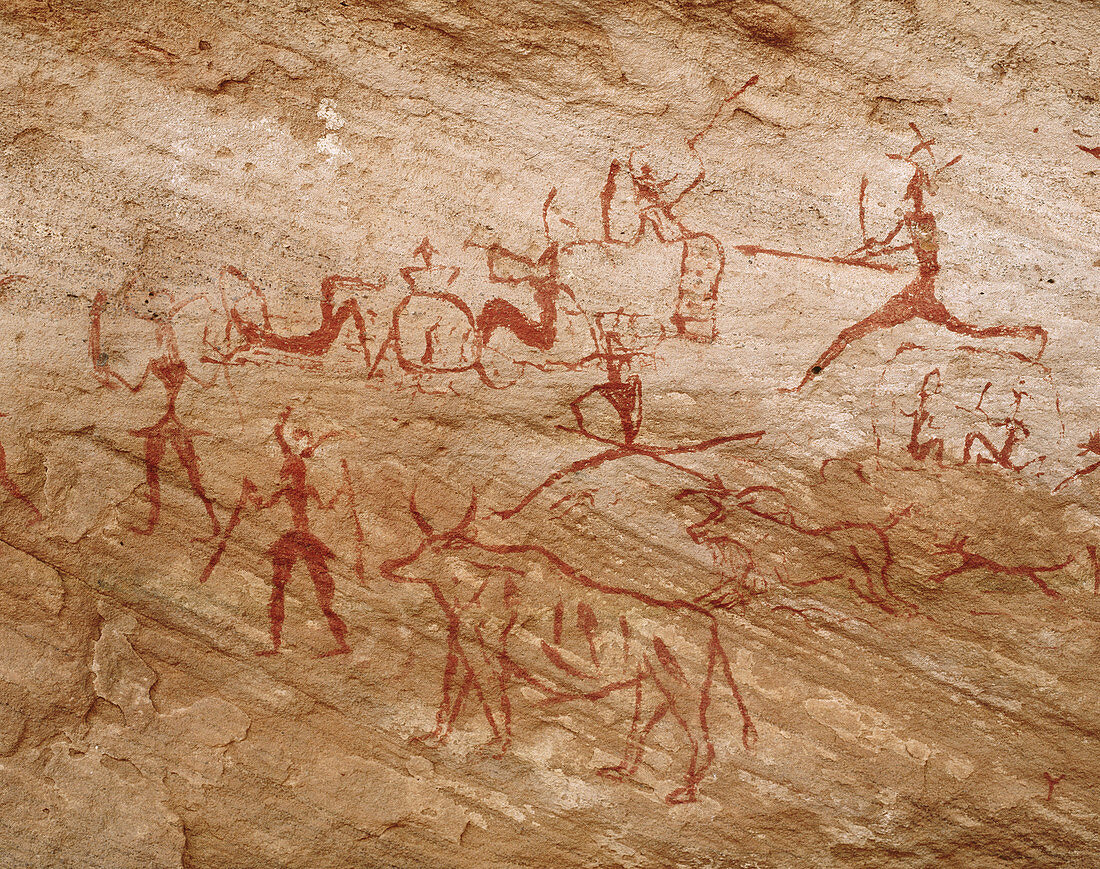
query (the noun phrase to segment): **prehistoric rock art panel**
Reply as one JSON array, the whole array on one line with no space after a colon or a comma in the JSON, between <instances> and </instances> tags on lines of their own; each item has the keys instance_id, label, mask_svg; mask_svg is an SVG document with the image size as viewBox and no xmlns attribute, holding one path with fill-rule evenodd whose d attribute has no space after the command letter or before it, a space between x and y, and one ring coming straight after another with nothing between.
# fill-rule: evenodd
<instances>
[{"instance_id":1,"label":"prehistoric rock art panel","mask_svg":"<svg viewBox=\"0 0 1100 869\"><path fill-rule=\"evenodd\" d=\"M667 719L678 729L683 774L667 803L694 802L717 752L708 713L717 691L729 691L741 716L744 747L755 744L756 732L719 635L720 625L780 589L784 597L772 611L823 612L814 593L824 585L847 589L855 603L886 617L914 617L921 609L894 588L903 568L899 544L924 539L928 562L918 580L931 589L970 574L1027 580L1049 599L1065 599L1052 582L1083 565L1100 589L1096 544L1086 535L1049 562L1013 555L915 494L906 504L885 498L906 475L972 474L985 467L1036 478L1064 432L1032 437L1038 425L1062 424L1059 399L1049 367L1037 361L1048 339L1042 326L975 326L952 316L934 294L939 265L936 220L925 204L939 175L961 158L936 167L932 145L913 124L919 143L906 154L887 154L913 168L905 194L908 209L882 240L867 234L864 177L858 205L863 244L849 254L824 257L741 244L741 253L830 262L894 272L880 257L912 250L919 275L880 309L842 332L792 391L797 393L858 339L917 318L970 338L1023 337L1040 341L1034 358L1015 352L966 346L944 353L905 343L885 365L871 403L877 415L871 431L880 460L874 473L854 464L843 514L826 519L829 459L821 464L820 480L794 494L778 484L745 481L729 486L705 459L723 446L765 443L765 429L661 444L643 441L643 370L654 367L665 340L713 344L726 247L714 234L687 228L677 208L706 178L697 147L728 105L758 81L755 77L720 105L707 125L684 143L698 167L692 178L662 177L636 152L612 163L599 198L602 237L556 242L549 217L558 190L552 187L541 208L545 247L536 257L470 238L465 249L484 252L486 299L464 298L455 289L460 267L445 264L427 236L413 251L414 264L399 269L405 293L394 301L384 294L387 281L332 274L321 282L318 323L307 331L277 324L263 289L238 268L226 265L219 278L222 312L206 325L206 362L229 366L277 363L325 375L324 362L344 346L363 358L358 378L366 385L402 376L429 400L457 392L454 378L468 373L493 390L518 386L528 371L599 381L576 392L566 407L575 424L556 427L595 445L595 453L560 465L509 507L497 508L478 524L476 496L460 523L444 532L433 527L412 501L408 509L423 538L412 551L382 559L376 571L383 580L427 586L448 627L433 742L445 742L467 707L478 707L501 753L511 746L516 689L533 689L549 703L598 702L632 696L633 710L623 759L599 775L627 781L636 775L656 726ZM286 589L298 564L305 566L335 645L324 657L350 653L348 624L334 609L333 551L311 527L311 508L331 511L345 498L357 546L356 577L364 589L372 584L364 565L365 538L348 460L342 460L342 486L324 501L306 469L322 443L348 432L333 431L316 438L307 428L288 429L292 409L286 406L271 431L282 458L278 487L266 498L248 475L224 529L205 489L193 438L208 433L185 426L175 404L188 379L207 391L216 383L195 377L179 349L172 318L201 297L150 296L144 312L135 307L128 284L122 302L132 316L153 324L157 353L135 383L124 378L100 344L106 293L93 300L88 346L94 373L104 386L140 391L151 375L166 388L166 409L157 423L129 433L144 440L149 519L139 534L150 534L160 518L160 473L165 450L173 448L210 520L216 545L199 582L210 579L249 510L264 512L285 503L291 520L268 550L272 588L267 610L272 656L282 649ZM483 536L494 523L515 523L545 493L558 506L575 497L566 481L624 459L638 459L679 475L672 501L702 505L704 516L683 528L685 538L708 554L719 580L697 594L662 597L635 576L619 584L598 580L540 543L496 543ZM584 309L566 278L589 252L637 250L647 235L680 251L678 291L668 319L632 310L628 298L615 310ZM35 509L4 473L0 451L0 479L8 493ZM1056 491L1092 473L1097 461L1063 478ZM534 317L495 291L531 298ZM1081 444L1079 457L1100 453L1094 437ZM596 279L614 284L613 265Z\"/></svg>"},{"instance_id":2,"label":"prehistoric rock art panel","mask_svg":"<svg viewBox=\"0 0 1100 869\"><path fill-rule=\"evenodd\" d=\"M496 545L476 541L472 527L477 507L475 497L462 520L453 528L437 532L411 502L410 509L424 537L417 548L404 557L383 562L380 573L394 581L427 584L448 622L447 651L436 728L428 738L445 742L467 701L478 702L501 752L507 752L512 740L513 704L509 691L528 685L552 703L579 701L599 702L620 691L633 695L634 709L625 752L621 763L598 770L601 776L626 781L636 774L652 729L668 715L682 732L683 783L664 797L668 804L692 802L716 754L708 719L713 693L722 684L730 691L742 718L742 742L747 750L757 742L757 732L734 678L714 613L690 601L662 599L598 582L540 545Z\"/></svg>"},{"instance_id":3,"label":"prehistoric rock art panel","mask_svg":"<svg viewBox=\"0 0 1100 869\"><path fill-rule=\"evenodd\" d=\"M324 757L353 803L448 792L456 829L440 835L450 853L474 854L508 822L567 843L641 807L685 843L682 853L608 851L611 833L599 840L603 858L626 865L699 865L738 821L779 813L824 843L817 856L870 866L868 856L950 853L959 840L900 842L906 819L959 806L966 825L1003 828L1018 818L989 797L979 808L963 803L1014 763L1028 766L1024 790L1046 820L1061 812L1067 829L1095 816L1069 764L1088 752L1096 710L1058 681L1067 673L1085 683L1100 595L1100 522L1092 499L1100 465L1087 373L1071 376L1064 335L1086 317L1044 311L1015 322L969 323L946 306L941 283L951 265L942 262L937 187L963 156L940 163L926 123L957 123L941 97L889 98L872 76L830 86L839 112L845 99L895 104L893 119L836 162L845 171L883 153L905 174L898 219L875 232L865 173L858 189L859 244L844 254L799 251L797 230L769 218L806 194L774 177L788 169L782 150L825 133L798 116L801 42L817 38L782 9L730 19L791 69L733 90L705 71L711 52L678 30L677 43L696 53L692 105L652 104L638 75L660 77L660 65L625 53L597 77L606 94L562 101L571 111L605 113L570 164L560 157L503 170L501 136L531 135L502 118L478 170L527 206L524 219L508 213L508 197L454 158L461 150L420 148L432 136L419 130L407 178L390 165L356 164L352 147L399 161L400 136L386 128L387 99L351 124L327 96L303 121L295 94L353 90L360 73L335 75L338 51L324 61L265 47L254 63L188 95L217 100L217 124L233 118L253 141L293 118L294 133L273 144L269 165L242 162L239 174L290 173L300 200L340 204L325 220L229 246L181 232L161 280L202 292L138 291L143 273L112 298L58 277L83 342L42 363L54 384L72 379L72 408L42 424L33 444L59 432L144 468L144 521L119 534L108 519L65 537L49 522L53 492L70 486L58 464L78 460L58 449L42 495L11 477L4 445L16 407L0 410L0 492L14 519L0 551L30 560L52 633L76 627L69 703L81 707L33 745L17 704L0 695L0 754L34 756L32 780L47 772L108 760L119 781L150 776L165 826L188 841L206 829L175 816L202 802L213 783L194 770L114 749L202 707L171 694L236 691L262 712L238 716L203 751L226 766L263 770L263 812L316 810L318 828L404 857L405 817L364 829L344 821L307 760L267 750L303 732L317 744L345 742L374 768ZM730 252L788 260L782 266L799 279L814 263L860 278L899 275L885 303L800 351L795 375L781 353L744 352L742 341L783 343L758 325L804 317L795 288L772 310L725 288ZM600 792L567 806L561 793L508 800L560 745L613 749L615 762L588 761L571 790ZM838 382L836 362L876 345L870 338L908 324L944 331L948 350L907 341ZM296 576L310 581L324 665L285 654L294 616ZM446 496L472 491L465 513L447 528L425 516L416 496L437 482ZM124 38L170 84L191 73L187 54ZM404 122L435 114L447 95L426 71L422 97L400 97ZM184 507L201 536L153 532L175 520L166 474L182 471ZM437 748L488 728L485 768ZM171 152L175 192L207 183L178 141ZM29 92L27 115L47 109L32 86L58 61L54 54L12 75ZM477 80L479 112L523 74L523 65ZM261 651L223 628L265 606ZM101 231L103 262L126 262L132 226ZM797 813L836 789L863 806L845 817L836 800L817 815ZM721 791L722 766L743 763L744 802ZM931 712L972 718L974 734L937 732ZM721 173L713 145L725 117L743 149L724 154ZM34 126L4 137L3 181ZM20 215L3 226L23 240L51 235ZM364 47L408 36L414 25L371 30ZM317 120L325 123L309 159L292 160ZM356 210L345 193L352 182L381 202ZM118 311L132 347L104 339ZM552 731L525 756L527 721ZM219 659L163 681L177 660ZM25 636L0 635L6 658L21 654ZM186 840L166 865L198 863ZM614 117L634 100L633 126L613 130ZM872 680L906 680L870 701ZM447 813L427 807L432 843ZM203 330L202 352L190 353L187 327ZM219 160L236 160L232 147L204 143ZM425 170L439 171L439 191L422 189ZM287 90L263 104L268 77ZM917 144L896 153L874 136ZM974 618L1002 632L975 638ZM401 739L434 714L429 734ZM771 248L742 242L787 233ZM146 206L119 200L127 221ZM972 131L966 154L979 154L982 133ZM118 424L119 407L148 425ZM296 273L326 276L293 288Z\"/></svg>"}]
</instances>

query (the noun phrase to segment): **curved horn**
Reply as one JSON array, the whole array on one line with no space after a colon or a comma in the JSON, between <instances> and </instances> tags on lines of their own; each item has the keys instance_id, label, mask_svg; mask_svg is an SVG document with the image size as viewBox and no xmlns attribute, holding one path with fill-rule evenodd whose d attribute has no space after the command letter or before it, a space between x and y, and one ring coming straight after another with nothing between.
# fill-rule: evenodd
<instances>
[{"instance_id":1,"label":"curved horn","mask_svg":"<svg viewBox=\"0 0 1100 869\"><path fill-rule=\"evenodd\" d=\"M465 531L476 516L477 508L477 502L476 487L472 489L471 500L466 512L460 522L451 530L450 534L456 534Z\"/></svg>"},{"instance_id":2,"label":"curved horn","mask_svg":"<svg viewBox=\"0 0 1100 869\"><path fill-rule=\"evenodd\" d=\"M291 407L288 405L280 415L279 420L274 429L274 434L284 455L289 455L293 452L285 438L284 427L292 411Z\"/></svg>"},{"instance_id":3,"label":"curved horn","mask_svg":"<svg viewBox=\"0 0 1100 869\"><path fill-rule=\"evenodd\" d=\"M409 508L411 514L417 525L424 534L429 537L435 534L434 530L430 524L420 512L417 507L415 497L415 489L410 497Z\"/></svg>"}]
</instances>

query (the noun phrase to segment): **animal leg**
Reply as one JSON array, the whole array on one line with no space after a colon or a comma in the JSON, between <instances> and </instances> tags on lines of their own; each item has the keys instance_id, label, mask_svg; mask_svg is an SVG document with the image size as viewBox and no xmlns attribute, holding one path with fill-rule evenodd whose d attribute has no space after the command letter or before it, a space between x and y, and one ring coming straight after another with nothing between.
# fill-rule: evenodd
<instances>
[{"instance_id":1,"label":"animal leg","mask_svg":"<svg viewBox=\"0 0 1100 869\"><path fill-rule=\"evenodd\" d=\"M670 805L697 801L697 787L715 758L715 750L710 734L706 715L710 700L716 660L712 655L702 685L698 689L677 680L666 680L661 686L665 693L672 715L685 734L690 749L683 780L683 785L670 792L664 799Z\"/></svg>"},{"instance_id":2,"label":"animal leg","mask_svg":"<svg viewBox=\"0 0 1100 869\"><path fill-rule=\"evenodd\" d=\"M472 632L477 643L467 643L466 648L474 647L472 653L463 655L469 674L471 687L481 701L482 711L493 735L488 745L497 745L496 753L501 756L509 750L511 742L511 704L507 693L508 681L508 663L502 647L498 650L490 646L484 638L483 625L478 624Z\"/></svg>"},{"instance_id":3,"label":"animal leg","mask_svg":"<svg viewBox=\"0 0 1100 869\"><path fill-rule=\"evenodd\" d=\"M668 713L669 707L663 695L650 687L647 679L640 679L635 687L635 705L631 728L622 760L618 765L600 768L597 772L600 776L619 781L625 781L632 778L636 773L641 760L649 733L662 719Z\"/></svg>"},{"instance_id":4,"label":"animal leg","mask_svg":"<svg viewBox=\"0 0 1100 869\"><path fill-rule=\"evenodd\" d=\"M429 733L411 739L409 742L428 745L441 745L447 742L473 684L473 672L463 665L463 675L456 694L452 697L458 663L457 657L450 654L444 676L443 697L436 713L436 727Z\"/></svg>"}]
</instances>

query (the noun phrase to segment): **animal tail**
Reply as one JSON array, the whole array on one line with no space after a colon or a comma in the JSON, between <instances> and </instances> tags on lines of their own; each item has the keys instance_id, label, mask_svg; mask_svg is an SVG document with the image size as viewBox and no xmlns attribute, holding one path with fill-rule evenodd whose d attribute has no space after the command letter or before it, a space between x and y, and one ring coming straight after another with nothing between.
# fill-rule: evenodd
<instances>
[{"instance_id":1,"label":"animal tail","mask_svg":"<svg viewBox=\"0 0 1100 869\"><path fill-rule=\"evenodd\" d=\"M736 701L743 721L742 736L742 742L747 751L754 749L758 740L758 733L742 696L733 676L729 660L718 636L716 622L713 627L712 640L712 651L720 664L727 683Z\"/></svg>"}]
</instances>

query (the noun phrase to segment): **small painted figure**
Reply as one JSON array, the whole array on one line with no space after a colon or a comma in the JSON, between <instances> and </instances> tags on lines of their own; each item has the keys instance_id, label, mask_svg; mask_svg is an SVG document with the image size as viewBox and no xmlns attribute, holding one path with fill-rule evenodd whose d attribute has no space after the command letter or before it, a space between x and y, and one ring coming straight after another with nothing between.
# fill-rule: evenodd
<instances>
[{"instance_id":1,"label":"small painted figure","mask_svg":"<svg viewBox=\"0 0 1100 869\"><path fill-rule=\"evenodd\" d=\"M937 169L928 170L915 158L923 150L934 163L932 148L935 139L926 140L914 123L911 127L919 140L907 155L889 154L889 158L906 162L914 169L904 197L910 206L892 230L881 240L866 236L864 207L867 179L862 180L860 196L860 216L865 242L848 256L853 259L869 259L908 250L913 251L918 267L917 277L876 311L854 324L845 328L807 371L797 388L799 390L829 366L850 344L875 332L886 330L915 319L921 319L959 334L980 338L1005 336L1038 339L1040 344L1036 357L1040 356L1047 343L1048 333L1039 325L1000 325L981 327L959 320L935 295L935 280L940 271L938 230L934 213L926 205L925 195L935 195L935 177L961 159L957 157ZM901 245L894 242L904 229L910 239Z\"/></svg>"},{"instance_id":2,"label":"small painted figure","mask_svg":"<svg viewBox=\"0 0 1100 869\"><path fill-rule=\"evenodd\" d=\"M131 384L109 363L107 354L101 350L101 318L106 305L106 293L102 290L97 293L90 313L89 351L94 372L103 385L114 388L120 383L135 394L141 390L150 376L159 381L165 390L165 411L155 424L128 432L145 441L145 461L147 492L150 509L145 525L132 527L134 533L145 535L152 533L159 520L161 508L160 474L162 461L167 448L172 447L187 475L191 489L203 504L212 526L212 536L217 536L221 525L203 485L198 455L193 444L193 437L210 433L187 427L178 415L177 401L185 383L190 380L206 390L215 384L217 375L208 382L196 377L183 359L172 323L174 317L184 308L202 296L198 295L176 302L168 295L166 308L150 313L140 311L130 303L131 283L125 289L125 305L132 316L152 323L158 355L149 361L139 380Z\"/></svg>"}]
</instances>

